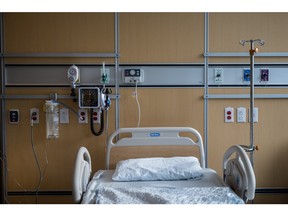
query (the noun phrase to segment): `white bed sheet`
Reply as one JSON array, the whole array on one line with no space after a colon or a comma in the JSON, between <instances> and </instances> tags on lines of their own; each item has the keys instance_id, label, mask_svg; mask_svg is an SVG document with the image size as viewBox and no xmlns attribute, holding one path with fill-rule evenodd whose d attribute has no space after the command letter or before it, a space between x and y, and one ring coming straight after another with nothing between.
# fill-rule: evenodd
<instances>
[{"instance_id":1,"label":"white bed sheet","mask_svg":"<svg viewBox=\"0 0 288 216\"><path fill-rule=\"evenodd\" d=\"M82 203L91 204L107 204L111 203L118 204L163 203L171 203L175 204L186 203L231 203L236 204L245 202L241 199L227 187L223 181L214 170L208 169L204 169L204 174L200 179L169 181L144 181L122 182L117 182L112 180L112 176L115 170L98 171L94 176L88 185L87 190L83 196ZM186 195L186 198L180 198Z\"/></svg>"}]
</instances>

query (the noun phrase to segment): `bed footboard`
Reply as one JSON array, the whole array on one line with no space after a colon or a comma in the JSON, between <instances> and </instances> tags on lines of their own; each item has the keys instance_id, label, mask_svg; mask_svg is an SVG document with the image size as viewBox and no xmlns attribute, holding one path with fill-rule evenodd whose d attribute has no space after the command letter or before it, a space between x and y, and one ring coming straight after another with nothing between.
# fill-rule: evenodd
<instances>
[{"instance_id":1,"label":"bed footboard","mask_svg":"<svg viewBox=\"0 0 288 216\"><path fill-rule=\"evenodd\" d=\"M76 157L74 174L73 183L73 191L72 191L75 204L76 203L80 203L82 198L83 193L86 191L87 185L90 179L90 177L92 169L91 163L91 159L90 155L88 151L85 147L81 147L78 152Z\"/></svg>"},{"instance_id":2,"label":"bed footboard","mask_svg":"<svg viewBox=\"0 0 288 216\"><path fill-rule=\"evenodd\" d=\"M224 179L225 183L231 187L235 192L239 196L246 202L249 200L253 200L255 195L256 181L255 175L252 166L248 157L246 153L240 145L236 145L231 147L225 152L223 160L223 169ZM232 159L229 158L234 153L236 153L236 157Z\"/></svg>"}]
</instances>

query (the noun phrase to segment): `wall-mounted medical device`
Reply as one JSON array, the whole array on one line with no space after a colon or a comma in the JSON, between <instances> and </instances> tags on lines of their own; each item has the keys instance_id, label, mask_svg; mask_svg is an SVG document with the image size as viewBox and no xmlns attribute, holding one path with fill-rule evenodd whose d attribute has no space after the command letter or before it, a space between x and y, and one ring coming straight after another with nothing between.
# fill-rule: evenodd
<instances>
[{"instance_id":1,"label":"wall-mounted medical device","mask_svg":"<svg viewBox=\"0 0 288 216\"><path fill-rule=\"evenodd\" d=\"M80 70L79 69L76 65L73 65L68 69L67 74L68 79L71 83L71 86L75 88L75 83L79 81L80 74Z\"/></svg>"},{"instance_id":2,"label":"wall-mounted medical device","mask_svg":"<svg viewBox=\"0 0 288 216\"><path fill-rule=\"evenodd\" d=\"M74 97L76 97L76 90L75 92L76 87L76 83L79 83L80 81L80 69L75 65L71 65L73 66L70 66L67 72L67 76L69 81L70 81L71 89L71 93L70 95ZM74 102L76 102L76 99L73 99Z\"/></svg>"},{"instance_id":3,"label":"wall-mounted medical device","mask_svg":"<svg viewBox=\"0 0 288 216\"><path fill-rule=\"evenodd\" d=\"M82 108L99 108L100 104L100 97L101 99L100 93L100 89L97 87L80 87L78 92L79 97L78 102L79 100L79 107Z\"/></svg>"},{"instance_id":4,"label":"wall-mounted medical device","mask_svg":"<svg viewBox=\"0 0 288 216\"><path fill-rule=\"evenodd\" d=\"M123 78L125 83L140 83L144 82L144 69L140 69L132 68L130 69L124 69L123 74Z\"/></svg>"}]
</instances>

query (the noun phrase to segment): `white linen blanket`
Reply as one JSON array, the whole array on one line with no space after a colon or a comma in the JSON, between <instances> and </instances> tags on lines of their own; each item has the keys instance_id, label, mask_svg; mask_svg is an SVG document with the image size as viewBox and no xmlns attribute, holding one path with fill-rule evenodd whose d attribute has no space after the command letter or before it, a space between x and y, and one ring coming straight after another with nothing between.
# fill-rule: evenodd
<instances>
[{"instance_id":1,"label":"white linen blanket","mask_svg":"<svg viewBox=\"0 0 288 216\"><path fill-rule=\"evenodd\" d=\"M174 187L147 187L125 188L119 188L103 187L95 191L94 198L90 200L90 203L103 204L244 204L243 200L238 197L229 187L204 187L182 188Z\"/></svg>"}]
</instances>

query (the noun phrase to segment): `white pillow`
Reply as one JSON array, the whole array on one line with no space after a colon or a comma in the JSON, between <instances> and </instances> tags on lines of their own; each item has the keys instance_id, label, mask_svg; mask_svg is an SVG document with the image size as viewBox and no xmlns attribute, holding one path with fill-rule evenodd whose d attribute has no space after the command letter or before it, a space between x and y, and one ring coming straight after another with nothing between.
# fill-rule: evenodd
<instances>
[{"instance_id":1,"label":"white pillow","mask_svg":"<svg viewBox=\"0 0 288 216\"><path fill-rule=\"evenodd\" d=\"M174 157L170 158L148 158L130 159L121 161L117 163L115 172L111 178L115 181L140 181L163 180L176 180L196 178L202 176L203 172L202 168L200 166L198 159L194 157Z\"/></svg>"}]
</instances>

